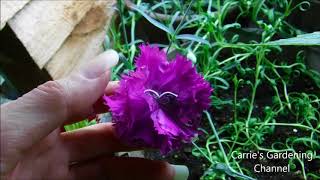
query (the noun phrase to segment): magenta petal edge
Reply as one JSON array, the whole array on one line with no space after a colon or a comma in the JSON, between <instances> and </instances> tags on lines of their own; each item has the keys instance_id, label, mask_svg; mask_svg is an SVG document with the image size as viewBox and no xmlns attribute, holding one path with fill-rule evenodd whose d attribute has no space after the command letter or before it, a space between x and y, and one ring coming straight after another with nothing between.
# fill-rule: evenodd
<instances>
[{"instance_id":1,"label":"magenta petal edge","mask_svg":"<svg viewBox=\"0 0 320 180\"><path fill-rule=\"evenodd\" d=\"M196 70L191 61L181 55L177 55L175 59L168 61L166 54L157 47L146 45L140 45L140 54L136 59L136 69L128 74L122 76L118 90L111 96L104 96L105 103L110 109L117 134L122 141L128 145L150 148L160 149L163 155L173 150L179 149L185 143L190 143L197 134L202 112L208 109L211 103L210 96L213 90L210 85Z\"/></svg>"}]
</instances>

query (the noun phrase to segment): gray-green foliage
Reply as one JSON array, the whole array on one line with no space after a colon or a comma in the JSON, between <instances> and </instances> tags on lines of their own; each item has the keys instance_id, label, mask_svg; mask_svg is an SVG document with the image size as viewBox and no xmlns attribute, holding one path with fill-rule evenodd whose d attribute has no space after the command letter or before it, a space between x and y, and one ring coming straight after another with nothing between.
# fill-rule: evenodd
<instances>
[{"instance_id":1,"label":"gray-green foliage","mask_svg":"<svg viewBox=\"0 0 320 180\"><path fill-rule=\"evenodd\" d=\"M320 32L312 32L314 33L303 34L299 35L296 37L284 39L281 39L269 42L268 45L277 45L286 46L284 45L291 46L320 46Z\"/></svg>"},{"instance_id":2,"label":"gray-green foliage","mask_svg":"<svg viewBox=\"0 0 320 180\"><path fill-rule=\"evenodd\" d=\"M138 45L144 41L136 37L136 23L144 18L156 27L164 31L169 42L168 44L160 44L161 47L173 49L189 57L195 64L198 70L211 85L215 89L212 98L212 108L203 119L202 135L194 141L193 155L206 160L202 179L227 179L227 176L248 179L255 176L252 170L242 165L242 161L231 158L232 151L247 152L251 150L279 152L285 151L296 152L301 148L313 152L320 151L319 139L320 135L319 109L320 105L319 91L320 85L320 76L318 72L309 69L305 62L305 51L299 48L303 46L319 46L319 32L307 34L291 25L287 19L293 13L300 11L307 11L312 4L308 1L278 0L231 0L197 1L162 0L145 2L140 0L134 1L134 8L125 7L124 0L119 0L118 5L120 17L120 25L113 23L109 35L115 49L121 52L121 62L113 71L113 79L119 79L121 74L134 69L134 58L138 51ZM320 178L319 172L308 171L305 167L305 159L292 159L288 162L294 173L303 178ZM295 129L300 133L294 134L288 132L281 139L277 137L269 138L280 128L285 128L285 132ZM296 89L296 79L302 79L310 84L312 90ZM293 46L297 49L290 51L290 57L283 54L287 46ZM163 14L166 18L159 18L153 16L154 12ZM313 160L320 160L319 153ZM217 127L216 133L209 127ZM242 23L243 19L247 20L247 25ZM184 34L185 30L194 34ZM152 32L146 32L153 36ZM212 112L224 115L217 115Z\"/></svg>"}]
</instances>

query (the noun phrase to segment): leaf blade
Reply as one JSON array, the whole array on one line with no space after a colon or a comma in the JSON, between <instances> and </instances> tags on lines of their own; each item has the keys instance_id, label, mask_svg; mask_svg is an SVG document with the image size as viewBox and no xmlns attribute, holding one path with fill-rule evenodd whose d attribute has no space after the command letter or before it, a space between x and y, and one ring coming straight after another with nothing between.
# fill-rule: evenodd
<instances>
[{"instance_id":1,"label":"leaf blade","mask_svg":"<svg viewBox=\"0 0 320 180\"><path fill-rule=\"evenodd\" d=\"M181 35L177 35L176 38L177 39L185 40L189 40L205 44L209 46L211 45L210 42L198 36L190 34L179 34Z\"/></svg>"},{"instance_id":2,"label":"leaf blade","mask_svg":"<svg viewBox=\"0 0 320 180\"><path fill-rule=\"evenodd\" d=\"M299 35L296 37L285 39L281 39L273 41L266 43L268 45L278 45L283 46L287 45L296 46L320 46L320 31L317 32L316 32L305 34Z\"/></svg>"},{"instance_id":3,"label":"leaf blade","mask_svg":"<svg viewBox=\"0 0 320 180\"><path fill-rule=\"evenodd\" d=\"M169 28L163 24L156 20L151 17L137 6L136 5L132 5L132 9L136 11L142 15L144 17L152 24L160 29L161 29L166 32L170 34L174 33L172 29Z\"/></svg>"}]
</instances>

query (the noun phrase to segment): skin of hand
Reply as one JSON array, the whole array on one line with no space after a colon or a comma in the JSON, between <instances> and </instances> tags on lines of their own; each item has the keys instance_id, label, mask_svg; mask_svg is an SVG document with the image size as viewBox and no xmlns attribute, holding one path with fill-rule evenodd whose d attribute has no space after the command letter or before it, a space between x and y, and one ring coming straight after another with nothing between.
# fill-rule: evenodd
<instances>
[{"instance_id":1,"label":"skin of hand","mask_svg":"<svg viewBox=\"0 0 320 180\"><path fill-rule=\"evenodd\" d=\"M112 155L116 152L129 151L134 149L122 144L117 138L111 123L102 123L69 132L62 132L63 125L68 123L82 120L89 116L93 111L93 104L105 93L110 93L117 87L117 83L113 82L109 82L110 78L111 68L117 64L119 56L114 50L108 50L74 72L68 77L55 81L50 81L38 87L14 101L1 105L1 179L75 179L79 180L92 178L97 179L141 179L164 180L177 179L177 175L182 179L187 179L188 169L184 166L174 166L162 161L155 161L138 158L116 157ZM175 172L179 169L183 171L182 176Z\"/></svg>"}]
</instances>

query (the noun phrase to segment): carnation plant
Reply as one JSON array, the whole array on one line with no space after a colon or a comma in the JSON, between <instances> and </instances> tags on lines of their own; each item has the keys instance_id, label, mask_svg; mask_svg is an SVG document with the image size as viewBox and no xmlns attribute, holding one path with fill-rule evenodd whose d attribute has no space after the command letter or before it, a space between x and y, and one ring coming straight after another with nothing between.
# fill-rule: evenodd
<instances>
[{"instance_id":1,"label":"carnation plant","mask_svg":"<svg viewBox=\"0 0 320 180\"><path fill-rule=\"evenodd\" d=\"M258 0L218 0L212 1L178 0L168 1L164 0L142 1L119 0L116 9L119 16L114 19L110 30L106 37L105 48L113 48L120 52L121 60L117 67L113 69L112 80L120 80L120 90L113 96L104 98L107 105L111 107L112 116L119 135L126 143L138 146L145 146L159 149L162 153L145 152L145 156L155 159L164 159L172 163L186 164L190 170L190 179L269 179L272 175L253 172L253 164L260 163L272 165L276 163L290 166L290 173L272 174L274 178L298 179L320 179L320 120L320 73L309 61L320 58L318 51L320 44L320 36L319 27L316 23L307 26L307 18L300 22L295 21L309 13L314 13L315 21L319 14L314 8L319 6L319 2L313 1L273 0L268 1ZM231 158L232 152L243 153L251 151L268 152L308 152L314 155L311 162L300 158L284 159L276 161L269 160L257 161Z\"/></svg>"}]
</instances>

